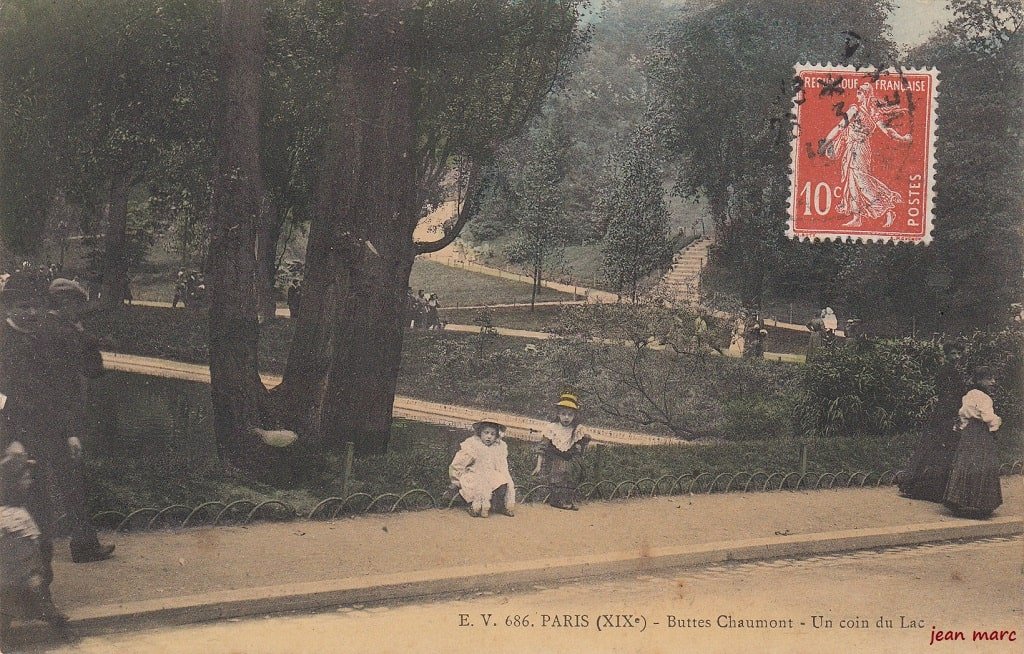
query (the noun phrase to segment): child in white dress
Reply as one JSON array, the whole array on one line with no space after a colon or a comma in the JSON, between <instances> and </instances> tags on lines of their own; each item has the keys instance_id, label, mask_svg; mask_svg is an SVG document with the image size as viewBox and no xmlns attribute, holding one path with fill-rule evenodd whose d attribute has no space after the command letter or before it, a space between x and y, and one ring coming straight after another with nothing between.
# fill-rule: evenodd
<instances>
[{"instance_id":1,"label":"child in white dress","mask_svg":"<svg viewBox=\"0 0 1024 654\"><path fill-rule=\"evenodd\" d=\"M493 504L500 505L506 515L513 516L515 507L515 486L508 467L508 448L503 438L506 430L505 426L492 421L483 421L473 424L474 436L463 441L449 468L449 473L452 484L469 505L469 511L473 516L488 517Z\"/></svg>"}]
</instances>

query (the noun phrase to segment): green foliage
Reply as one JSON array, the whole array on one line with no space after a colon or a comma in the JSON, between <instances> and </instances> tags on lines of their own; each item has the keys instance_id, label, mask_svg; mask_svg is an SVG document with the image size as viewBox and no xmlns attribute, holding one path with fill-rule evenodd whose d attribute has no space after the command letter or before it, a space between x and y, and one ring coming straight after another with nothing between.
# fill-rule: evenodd
<instances>
[{"instance_id":1,"label":"green foliage","mask_svg":"<svg viewBox=\"0 0 1024 654\"><path fill-rule=\"evenodd\" d=\"M841 435L886 435L914 429L922 424L936 391L934 381L943 356L940 343L906 339L867 341L850 345L833 343L814 354L802 371L796 410L798 423L806 433L828 436Z\"/></svg>"},{"instance_id":2,"label":"green foliage","mask_svg":"<svg viewBox=\"0 0 1024 654\"><path fill-rule=\"evenodd\" d=\"M636 303L639 284L641 280L668 262L671 256L667 234L668 211L665 202L652 131L649 125L641 124L634 131L628 148L621 157L617 175L604 206L608 216L608 225L603 250L606 273L616 290L627 290Z\"/></svg>"},{"instance_id":3,"label":"green foliage","mask_svg":"<svg viewBox=\"0 0 1024 654\"><path fill-rule=\"evenodd\" d=\"M680 161L676 187L682 194L707 197L716 229L717 246L712 253L712 262L726 272L743 305L756 307L763 301L768 274L783 260L788 175L793 65L803 61L878 65L891 58L892 44L886 39L888 2L872 0L824 4L811 11L796 3L779 0L764 2L733 0L692 16L682 16L665 33L664 47L652 63L653 77L666 102L667 121L660 126L666 146ZM842 30L850 30L860 35L862 45L847 58Z\"/></svg>"},{"instance_id":4,"label":"green foliage","mask_svg":"<svg viewBox=\"0 0 1024 654\"><path fill-rule=\"evenodd\" d=\"M32 218L47 210L58 194L85 211L86 217L99 215L115 180L127 180L129 187L148 186L166 173L169 160L190 166L193 162L177 153L208 120L212 108L210 63L214 4L203 0L143 1L93 0L71 3L18 0L4 4L0 48L0 130L8 140L0 170L0 186L6 193L0 204L2 236L13 248L30 251L37 247L46 223Z\"/></svg>"},{"instance_id":5,"label":"green foliage","mask_svg":"<svg viewBox=\"0 0 1024 654\"><path fill-rule=\"evenodd\" d=\"M528 159L522 165L521 176L515 189L515 216L514 239L506 249L510 262L526 264L533 272L535 294L539 289L539 282L553 258L557 256L565 244L568 227L561 187L564 176L564 160L566 131L562 129L551 129L540 139L536 141Z\"/></svg>"},{"instance_id":6,"label":"green foliage","mask_svg":"<svg viewBox=\"0 0 1024 654\"><path fill-rule=\"evenodd\" d=\"M961 353L955 356L943 353L943 344L937 341L922 341L909 338L872 340L849 344L834 342L816 353L802 370L795 407L795 419L804 433L828 436L873 436L893 434L922 428L926 425L944 390L937 385L944 362L953 366L953 379L948 381L955 400L966 392L974 368L984 365L991 367L997 376L997 389L993 396L997 411L1008 426L1020 424L1024 399L1021 376L1024 366L1024 333L1017 329L992 333L980 332L947 342L948 349Z\"/></svg>"},{"instance_id":7,"label":"green foliage","mask_svg":"<svg viewBox=\"0 0 1024 654\"><path fill-rule=\"evenodd\" d=\"M302 512L309 512L321 499L340 494L343 457L337 452L321 452L296 466L292 478L277 485L260 484L224 472L217 462L208 390L203 384L113 373L93 383L86 465L90 512L183 504L194 507L208 500L284 500ZM673 475L764 470L795 471L799 465L799 441L783 438L686 446L605 447L599 455L592 449L584 459L586 481L641 479ZM355 459L348 491L376 495L419 487L439 497L448 487L447 466L468 431L396 420L388 454ZM808 470L814 473L861 470L895 470L903 465L919 438L915 433L877 438L821 438L811 444ZM515 482L525 489L537 482L528 475L535 460L530 443L509 439L510 467ZM1020 438L999 439L1001 461L1010 461L1021 457Z\"/></svg>"},{"instance_id":8,"label":"green foliage","mask_svg":"<svg viewBox=\"0 0 1024 654\"><path fill-rule=\"evenodd\" d=\"M644 71L644 61L655 44L653 37L657 26L676 11L659 0L628 0L602 3L602 10L590 23L586 51L570 63L564 83L557 85L545 99L542 114L533 127L503 146L496 163L495 172L485 183L485 200L469 229L475 241L486 242L509 231L516 224L507 210L523 172L519 164L536 147L537 141L547 138L551 125L571 124L571 138L563 144L565 164L562 192L566 213L573 218L566 235L567 243L578 244L600 240L605 232L608 217L602 208L602 199L613 180L610 164L627 144L630 131L642 118L651 101L651 92Z\"/></svg>"},{"instance_id":9,"label":"green foliage","mask_svg":"<svg viewBox=\"0 0 1024 654\"><path fill-rule=\"evenodd\" d=\"M785 389L795 382L796 369L789 365L750 359L734 360L716 355L712 348L726 339L724 324L707 316L708 331L698 337L696 317L687 310L667 307L657 299L646 299L634 304L565 307L557 332L562 338L553 342L553 360L569 383L607 415L642 428L662 430L684 439L743 439L775 437L786 433L785 420L769 430L763 422L751 418L751 407L758 406L770 415L784 413Z\"/></svg>"}]
</instances>

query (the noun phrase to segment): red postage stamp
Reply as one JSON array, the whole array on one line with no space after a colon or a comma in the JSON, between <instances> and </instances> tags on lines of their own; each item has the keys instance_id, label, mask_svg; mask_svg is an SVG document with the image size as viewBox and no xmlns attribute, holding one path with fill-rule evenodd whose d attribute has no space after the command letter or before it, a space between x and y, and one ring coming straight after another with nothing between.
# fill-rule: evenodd
<instances>
[{"instance_id":1,"label":"red postage stamp","mask_svg":"<svg viewBox=\"0 0 1024 654\"><path fill-rule=\"evenodd\" d=\"M931 240L931 222L934 194L935 113L938 96L938 73L935 69L891 70L858 69L844 66L797 65L796 70L794 108L795 115L788 236L798 239L885 241L927 243Z\"/></svg>"}]
</instances>

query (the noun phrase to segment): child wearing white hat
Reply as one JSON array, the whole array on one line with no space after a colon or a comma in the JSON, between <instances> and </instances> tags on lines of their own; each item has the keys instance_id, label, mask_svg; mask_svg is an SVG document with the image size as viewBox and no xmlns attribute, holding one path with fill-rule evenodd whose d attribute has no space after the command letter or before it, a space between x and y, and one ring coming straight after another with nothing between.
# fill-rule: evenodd
<instances>
[{"instance_id":1,"label":"child wearing white hat","mask_svg":"<svg viewBox=\"0 0 1024 654\"><path fill-rule=\"evenodd\" d=\"M503 512L509 516L513 516L515 507L515 486L508 467L508 448L503 438L506 430L505 426L493 421L480 421L473 425L474 435L464 440L449 467L449 473L452 484L469 505L471 516L488 517L493 503L502 504Z\"/></svg>"}]
</instances>

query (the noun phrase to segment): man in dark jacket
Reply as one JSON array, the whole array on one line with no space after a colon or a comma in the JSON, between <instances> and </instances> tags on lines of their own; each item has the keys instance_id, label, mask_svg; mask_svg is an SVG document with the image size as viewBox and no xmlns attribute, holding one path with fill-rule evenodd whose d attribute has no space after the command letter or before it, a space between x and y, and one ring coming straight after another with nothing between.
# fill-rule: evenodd
<instances>
[{"instance_id":1,"label":"man in dark jacket","mask_svg":"<svg viewBox=\"0 0 1024 654\"><path fill-rule=\"evenodd\" d=\"M63 508L71 533L71 559L77 563L102 560L110 556L114 547L101 545L87 515L81 464L82 448L80 438L85 426L85 378L102 373L102 362L96 342L88 338L78 321L77 312L88 297L81 286L69 280L54 280L48 298L26 293L18 286L4 289L3 302L9 310L6 318L0 325L0 391L7 399L1 415L4 421L4 446L18 440L38 463L38 484L28 506L43 535L43 548L48 569L53 549L52 541L57 531L58 507ZM52 571L48 571L46 582L52 581Z\"/></svg>"}]
</instances>

